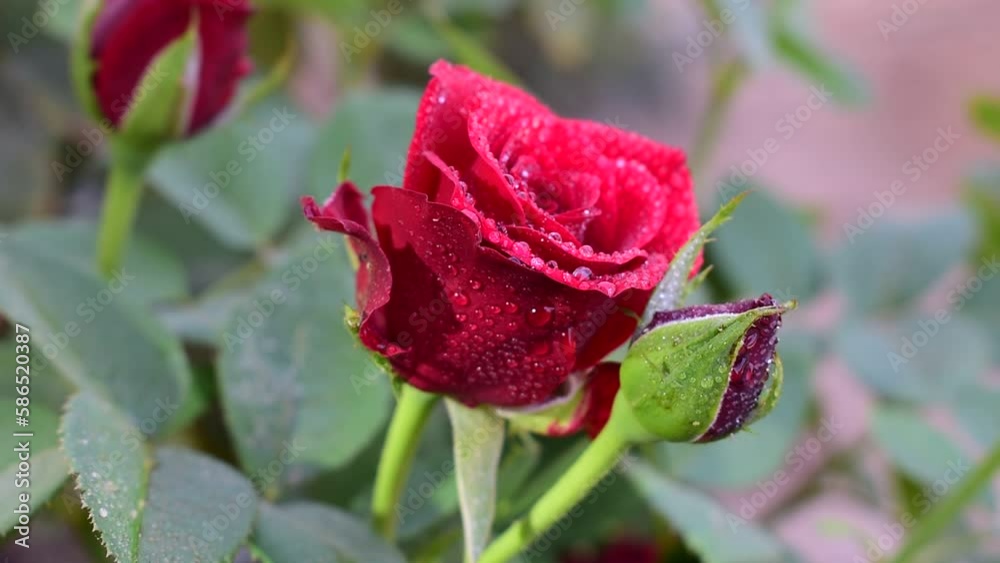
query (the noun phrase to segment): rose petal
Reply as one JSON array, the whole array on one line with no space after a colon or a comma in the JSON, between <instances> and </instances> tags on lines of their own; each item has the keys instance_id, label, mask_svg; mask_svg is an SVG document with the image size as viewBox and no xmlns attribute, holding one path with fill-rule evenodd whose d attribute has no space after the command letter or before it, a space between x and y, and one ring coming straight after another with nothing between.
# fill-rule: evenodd
<instances>
[{"instance_id":1,"label":"rose petal","mask_svg":"<svg viewBox=\"0 0 1000 563\"><path fill-rule=\"evenodd\" d=\"M388 259L369 229L367 213L364 208L362 195L352 183L344 182L320 208L312 197L302 197L303 211L307 219L321 229L349 235L351 244L360 264L356 282L358 304L362 311L362 318L366 319L389 300L392 283L392 275L389 265Z\"/></svg>"},{"instance_id":2,"label":"rose petal","mask_svg":"<svg viewBox=\"0 0 1000 563\"><path fill-rule=\"evenodd\" d=\"M192 134L211 124L229 104L235 94L239 80L251 71L251 63L246 54L248 50L248 38L246 23L251 14L249 0L228 0L220 5L218 0L201 0L199 14L199 51L200 55L197 93L187 131Z\"/></svg>"},{"instance_id":3,"label":"rose petal","mask_svg":"<svg viewBox=\"0 0 1000 563\"><path fill-rule=\"evenodd\" d=\"M98 19L92 51L97 64L94 82L98 104L103 114L116 126L120 125L132 102L134 91L152 60L167 45L186 31L195 8L187 2L164 2L160 0L134 0L126 6L119 1L112 6L112 12Z\"/></svg>"},{"instance_id":4,"label":"rose petal","mask_svg":"<svg viewBox=\"0 0 1000 563\"><path fill-rule=\"evenodd\" d=\"M394 344L405 351L391 358L399 374L421 389L452 395L469 404L487 403L502 406L519 406L546 401L575 369L586 348L616 346L629 337L636 321L618 310L617 301L595 292L582 292L554 281L512 261L491 248L482 246L476 223L457 209L430 201L413 191L376 187L373 213L380 241L393 271L407 274L392 287L391 298L378 314L386 321L381 340L365 343L377 349ZM603 332L608 326L618 326L619 335ZM624 331L618 321L619 315L629 322Z\"/></svg>"}]
</instances>

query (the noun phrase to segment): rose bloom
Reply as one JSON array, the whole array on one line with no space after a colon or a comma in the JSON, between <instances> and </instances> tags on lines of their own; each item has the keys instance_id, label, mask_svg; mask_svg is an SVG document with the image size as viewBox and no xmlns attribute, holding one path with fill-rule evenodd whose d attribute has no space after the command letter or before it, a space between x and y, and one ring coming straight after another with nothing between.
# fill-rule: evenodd
<instances>
[{"instance_id":1,"label":"rose bloom","mask_svg":"<svg viewBox=\"0 0 1000 563\"><path fill-rule=\"evenodd\" d=\"M186 33L197 17L197 40L185 84L189 99L185 100L179 132L190 136L214 122L231 101L236 91L239 79L252 69L247 55L248 41L246 26L251 12L249 0L104 0L94 22L90 53L94 67L92 79L97 103L104 116L116 127L120 127L133 102L142 79L148 73L155 73L155 58Z\"/></svg>"},{"instance_id":2,"label":"rose bloom","mask_svg":"<svg viewBox=\"0 0 1000 563\"><path fill-rule=\"evenodd\" d=\"M700 224L684 153L632 133L589 121L560 118L525 92L448 63L437 62L419 107L402 186L372 188L373 233L360 191L346 182L321 206L308 197L304 201L305 215L320 228L348 234L361 263L356 286L361 314L359 336L364 345L387 358L398 375L416 388L453 397L467 404L533 408L560 400L569 388L585 394L572 423L550 429L556 435L585 427L596 433L606 419L617 387L617 368L590 371L605 356L630 338L653 289L665 274L670 259Z\"/></svg>"}]
</instances>

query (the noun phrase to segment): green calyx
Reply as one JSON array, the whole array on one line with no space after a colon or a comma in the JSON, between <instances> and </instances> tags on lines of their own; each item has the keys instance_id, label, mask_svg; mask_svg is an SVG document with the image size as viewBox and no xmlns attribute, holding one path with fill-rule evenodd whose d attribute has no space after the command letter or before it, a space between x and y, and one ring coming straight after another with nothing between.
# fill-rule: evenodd
<instances>
[{"instance_id":1,"label":"green calyx","mask_svg":"<svg viewBox=\"0 0 1000 563\"><path fill-rule=\"evenodd\" d=\"M586 392L582 385L570 394L542 406L529 409L494 409L497 415L509 421L512 430L547 435L562 435L575 429L578 425L576 419L581 416L580 407L585 398Z\"/></svg>"},{"instance_id":2,"label":"green calyx","mask_svg":"<svg viewBox=\"0 0 1000 563\"><path fill-rule=\"evenodd\" d=\"M621 366L621 388L620 393L641 425L658 439L675 442L693 442L706 433L716 419L730 383L730 375L747 331L761 317L782 313L784 307L759 307L739 314L719 314L668 322L645 333L634 342ZM769 380L754 415L759 418L772 408L780 392L780 376L774 381Z\"/></svg>"},{"instance_id":3,"label":"green calyx","mask_svg":"<svg viewBox=\"0 0 1000 563\"><path fill-rule=\"evenodd\" d=\"M198 39L198 20L196 12L186 32L162 49L150 62L132 93L131 98L112 101L124 108L124 115L118 127L114 127L108 117L102 111L94 90L94 76L99 64L91 55L94 26L105 3L97 0L88 0L82 8L81 23L71 50L70 63L74 89L84 109L107 130L113 130L115 135L146 152L151 153L168 141L183 137L186 133L190 103L195 93L185 79L189 61L195 55Z\"/></svg>"}]
</instances>

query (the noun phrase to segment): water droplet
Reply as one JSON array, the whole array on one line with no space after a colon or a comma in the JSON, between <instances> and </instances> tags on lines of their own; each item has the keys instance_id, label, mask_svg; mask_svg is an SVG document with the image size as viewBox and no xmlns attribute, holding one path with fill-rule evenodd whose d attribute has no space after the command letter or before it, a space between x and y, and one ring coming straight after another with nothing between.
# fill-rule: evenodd
<instances>
[{"instance_id":1,"label":"water droplet","mask_svg":"<svg viewBox=\"0 0 1000 563\"><path fill-rule=\"evenodd\" d=\"M522 256L526 256L530 255L530 247L525 241L519 241L513 244L513 251L517 254Z\"/></svg>"},{"instance_id":2,"label":"water droplet","mask_svg":"<svg viewBox=\"0 0 1000 563\"><path fill-rule=\"evenodd\" d=\"M443 104L447 101L447 96L443 93L441 93L437 98L437 103L439 104Z\"/></svg>"},{"instance_id":3,"label":"water droplet","mask_svg":"<svg viewBox=\"0 0 1000 563\"><path fill-rule=\"evenodd\" d=\"M519 306L515 303L509 301L504 304L504 311L509 314L515 313L519 310Z\"/></svg>"},{"instance_id":4,"label":"water droplet","mask_svg":"<svg viewBox=\"0 0 1000 563\"><path fill-rule=\"evenodd\" d=\"M543 259L537 256L535 256L530 260L530 264L533 269L541 269L544 267L545 263Z\"/></svg>"},{"instance_id":5,"label":"water droplet","mask_svg":"<svg viewBox=\"0 0 1000 563\"><path fill-rule=\"evenodd\" d=\"M98 512L99 516L105 519L108 515L108 511L105 507L101 507Z\"/></svg>"},{"instance_id":6,"label":"water droplet","mask_svg":"<svg viewBox=\"0 0 1000 563\"><path fill-rule=\"evenodd\" d=\"M758 337L758 332L751 327L747 332L744 338L744 345L745 349L749 350L755 347L757 343Z\"/></svg>"},{"instance_id":7,"label":"water droplet","mask_svg":"<svg viewBox=\"0 0 1000 563\"><path fill-rule=\"evenodd\" d=\"M479 290L482 288L482 284L480 281L476 280L471 280L470 283L470 287L474 290Z\"/></svg>"},{"instance_id":8,"label":"water droplet","mask_svg":"<svg viewBox=\"0 0 1000 563\"><path fill-rule=\"evenodd\" d=\"M542 341L537 343L532 347L531 351L532 355L537 356L544 356L548 354L551 350L551 345L546 341Z\"/></svg>"},{"instance_id":9,"label":"water droplet","mask_svg":"<svg viewBox=\"0 0 1000 563\"><path fill-rule=\"evenodd\" d=\"M582 256L587 257L593 256L595 250L589 245L584 245L579 248L579 252Z\"/></svg>"},{"instance_id":10,"label":"water droplet","mask_svg":"<svg viewBox=\"0 0 1000 563\"><path fill-rule=\"evenodd\" d=\"M493 304L495 305L491 305L487 306L487 312L491 315L497 315L501 312L501 308L497 305Z\"/></svg>"},{"instance_id":11,"label":"water droplet","mask_svg":"<svg viewBox=\"0 0 1000 563\"><path fill-rule=\"evenodd\" d=\"M550 307L544 307L540 308L534 307L526 314L526 319L529 325L536 327L542 327L550 323L552 319L552 312L554 309Z\"/></svg>"},{"instance_id":12,"label":"water droplet","mask_svg":"<svg viewBox=\"0 0 1000 563\"><path fill-rule=\"evenodd\" d=\"M614 295L616 288L614 283L607 281L597 282L597 289L601 291L610 297Z\"/></svg>"},{"instance_id":13,"label":"water droplet","mask_svg":"<svg viewBox=\"0 0 1000 563\"><path fill-rule=\"evenodd\" d=\"M550 260L545 264L548 268L553 269L557 269L559 268L559 264L554 260Z\"/></svg>"},{"instance_id":14,"label":"water droplet","mask_svg":"<svg viewBox=\"0 0 1000 563\"><path fill-rule=\"evenodd\" d=\"M451 295L451 300L456 306L463 307L469 305L469 299L465 294L460 291L454 291Z\"/></svg>"},{"instance_id":15,"label":"water droplet","mask_svg":"<svg viewBox=\"0 0 1000 563\"><path fill-rule=\"evenodd\" d=\"M556 232L550 232L548 236L550 239L556 242L562 242L562 237L560 233Z\"/></svg>"},{"instance_id":16,"label":"water droplet","mask_svg":"<svg viewBox=\"0 0 1000 563\"><path fill-rule=\"evenodd\" d=\"M589 280L594 275L591 269L585 266L580 266L575 269L572 273L573 277L583 280Z\"/></svg>"}]
</instances>

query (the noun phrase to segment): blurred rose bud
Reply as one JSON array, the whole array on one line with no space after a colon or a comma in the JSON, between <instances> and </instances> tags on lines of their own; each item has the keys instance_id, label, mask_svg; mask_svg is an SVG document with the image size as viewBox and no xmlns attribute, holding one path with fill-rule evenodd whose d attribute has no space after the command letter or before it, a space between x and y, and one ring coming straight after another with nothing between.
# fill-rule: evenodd
<instances>
[{"instance_id":1,"label":"blurred rose bud","mask_svg":"<svg viewBox=\"0 0 1000 563\"><path fill-rule=\"evenodd\" d=\"M650 323L640 331L621 367L621 392L642 426L660 439L678 442L709 442L725 437L766 415L776 405L782 382L782 368L775 351L782 314L787 308L766 294L757 299L718 305L702 305L655 313Z\"/></svg>"},{"instance_id":2,"label":"blurred rose bud","mask_svg":"<svg viewBox=\"0 0 1000 563\"><path fill-rule=\"evenodd\" d=\"M159 142L171 138L191 136L215 122L233 100L240 79L249 72L247 25L251 10L249 0L104 0L95 3L84 19L83 36L74 51L74 80L87 107L98 119L106 119L117 131L140 141Z\"/></svg>"}]
</instances>

